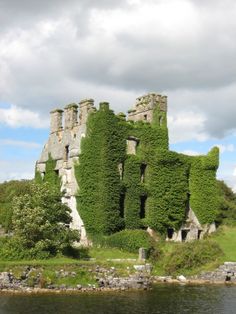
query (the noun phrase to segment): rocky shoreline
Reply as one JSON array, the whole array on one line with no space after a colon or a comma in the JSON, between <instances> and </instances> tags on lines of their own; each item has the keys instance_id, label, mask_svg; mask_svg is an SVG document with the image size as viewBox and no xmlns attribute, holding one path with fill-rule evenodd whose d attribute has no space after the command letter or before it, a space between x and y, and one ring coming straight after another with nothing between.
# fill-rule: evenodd
<instances>
[{"instance_id":1,"label":"rocky shoreline","mask_svg":"<svg viewBox=\"0 0 236 314\"><path fill-rule=\"evenodd\" d=\"M34 279L34 283L31 287L27 283L31 273L35 271L35 268L27 266L19 278L15 277L12 272L0 272L0 293L3 294L9 293L10 294L45 294L52 293L56 294L61 293L70 294L92 292L126 291L129 290L147 290L152 289L153 285L158 284L178 284L195 285L218 284L227 284L236 285L236 263L230 262L225 262L224 264L218 267L215 271L209 272L203 272L197 276L185 277L182 275L175 278L171 276L151 276L151 268L149 264L143 265L136 265L136 272L128 276L129 277L116 276L114 266L109 272L105 269L101 268L97 265L96 272L96 284L89 284L85 286L78 284L74 286L49 284L44 287L42 286L42 282L38 274ZM69 275L67 274L59 274L62 275Z\"/></svg>"}]
</instances>

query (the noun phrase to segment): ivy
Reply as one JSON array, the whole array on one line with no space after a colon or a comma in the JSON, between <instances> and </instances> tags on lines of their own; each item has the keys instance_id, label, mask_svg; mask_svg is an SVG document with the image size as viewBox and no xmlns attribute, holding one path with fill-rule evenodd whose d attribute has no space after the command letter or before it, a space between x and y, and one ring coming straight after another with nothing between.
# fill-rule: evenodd
<instances>
[{"instance_id":1,"label":"ivy","mask_svg":"<svg viewBox=\"0 0 236 314\"><path fill-rule=\"evenodd\" d=\"M216 218L217 212L219 208L219 195L217 182L215 178L216 176L216 171L218 167L219 153L219 149L216 147L209 152L207 156L193 157L191 162L190 179L190 191L191 195L190 200L190 205L192 209L197 216L199 220L202 224L212 223Z\"/></svg>"},{"instance_id":2,"label":"ivy","mask_svg":"<svg viewBox=\"0 0 236 314\"><path fill-rule=\"evenodd\" d=\"M57 188L59 190L60 190L61 182L59 175L56 170L56 160L53 160L50 154L49 153L49 157L46 163L45 169L45 173L44 177L42 177L40 172L36 170L35 173L35 182L39 184L44 182L48 182L49 184L49 186Z\"/></svg>"},{"instance_id":3,"label":"ivy","mask_svg":"<svg viewBox=\"0 0 236 314\"><path fill-rule=\"evenodd\" d=\"M167 228L179 229L186 219L186 214L190 204L201 223L213 223L218 204L216 181L216 171L218 167L218 150L214 149L206 156L191 157L169 151L167 121L166 112L160 110L158 105L153 111L153 120L151 124L145 121L126 121L121 113L116 117L106 102L102 103L99 110L90 114L87 123L87 133L81 144L81 154L79 158L79 163L75 167L75 174L80 188L78 196L78 209L85 224L87 231L90 235L108 235L123 229L139 229L148 226L161 233L166 233ZM126 146L126 140L136 142L136 151L127 155Z\"/></svg>"},{"instance_id":4,"label":"ivy","mask_svg":"<svg viewBox=\"0 0 236 314\"><path fill-rule=\"evenodd\" d=\"M122 189L122 185L120 179L120 175L118 166L124 162L126 146L125 134L125 130L122 123L122 119L116 116L109 108L108 103L100 103L100 109L95 113L90 114L87 124L87 133L81 144L81 153L78 165L75 166L75 173L80 188L78 198L78 209L85 224L87 232L91 235L98 234L110 234L118 230L122 227L123 221L120 215L120 200Z\"/></svg>"},{"instance_id":5,"label":"ivy","mask_svg":"<svg viewBox=\"0 0 236 314\"><path fill-rule=\"evenodd\" d=\"M125 199L125 209L124 213L125 223L125 227L128 229L137 229L141 227L140 206L140 198L142 193L142 189L140 181L140 161L138 157L134 155L129 155L125 161L124 174L124 183L126 188Z\"/></svg>"},{"instance_id":6,"label":"ivy","mask_svg":"<svg viewBox=\"0 0 236 314\"><path fill-rule=\"evenodd\" d=\"M185 218L188 198L188 174L189 166L182 155L168 151L160 151L155 154L150 161L149 168L148 189L149 193L149 197L147 201L147 218L146 216L147 223L150 227L162 233L165 233L167 228L179 229Z\"/></svg>"}]
</instances>

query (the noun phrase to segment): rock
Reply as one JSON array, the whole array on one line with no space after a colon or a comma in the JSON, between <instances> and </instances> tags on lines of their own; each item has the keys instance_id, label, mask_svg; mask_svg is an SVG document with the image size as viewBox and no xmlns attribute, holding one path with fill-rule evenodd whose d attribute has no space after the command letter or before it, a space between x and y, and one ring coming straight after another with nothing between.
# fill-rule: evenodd
<instances>
[{"instance_id":1,"label":"rock","mask_svg":"<svg viewBox=\"0 0 236 314\"><path fill-rule=\"evenodd\" d=\"M144 248L139 248L139 256L138 260L141 262L145 261L147 258L147 250Z\"/></svg>"},{"instance_id":2,"label":"rock","mask_svg":"<svg viewBox=\"0 0 236 314\"><path fill-rule=\"evenodd\" d=\"M133 265L134 269L138 271L145 271L146 269L145 265Z\"/></svg>"},{"instance_id":3,"label":"rock","mask_svg":"<svg viewBox=\"0 0 236 314\"><path fill-rule=\"evenodd\" d=\"M11 283L10 279L9 274L8 272L3 272L1 273L0 274L0 284L3 286L9 285Z\"/></svg>"},{"instance_id":4,"label":"rock","mask_svg":"<svg viewBox=\"0 0 236 314\"><path fill-rule=\"evenodd\" d=\"M178 280L181 282L187 282L187 280L185 276L181 275L177 277L177 281Z\"/></svg>"},{"instance_id":5,"label":"rock","mask_svg":"<svg viewBox=\"0 0 236 314\"><path fill-rule=\"evenodd\" d=\"M82 285L78 285L75 287L79 290L83 289L82 288Z\"/></svg>"}]
</instances>

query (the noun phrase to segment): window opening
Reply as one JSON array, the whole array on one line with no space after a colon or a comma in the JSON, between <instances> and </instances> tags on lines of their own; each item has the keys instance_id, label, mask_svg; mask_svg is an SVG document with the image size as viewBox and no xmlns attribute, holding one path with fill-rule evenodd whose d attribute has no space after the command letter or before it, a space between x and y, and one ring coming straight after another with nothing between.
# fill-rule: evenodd
<instances>
[{"instance_id":1,"label":"window opening","mask_svg":"<svg viewBox=\"0 0 236 314\"><path fill-rule=\"evenodd\" d=\"M167 231L167 235L168 239L172 240L171 239L173 238L174 230L173 228L168 228Z\"/></svg>"},{"instance_id":2,"label":"window opening","mask_svg":"<svg viewBox=\"0 0 236 314\"><path fill-rule=\"evenodd\" d=\"M163 122L163 116L159 116L159 125L162 126Z\"/></svg>"},{"instance_id":3,"label":"window opening","mask_svg":"<svg viewBox=\"0 0 236 314\"><path fill-rule=\"evenodd\" d=\"M144 115L144 120L147 121L147 114Z\"/></svg>"},{"instance_id":4,"label":"window opening","mask_svg":"<svg viewBox=\"0 0 236 314\"><path fill-rule=\"evenodd\" d=\"M123 218L124 218L124 209L125 205L124 207L125 203L125 194L120 194L119 204L120 210L120 217Z\"/></svg>"},{"instance_id":5,"label":"window opening","mask_svg":"<svg viewBox=\"0 0 236 314\"><path fill-rule=\"evenodd\" d=\"M144 195L140 197L140 217L141 219L145 218L146 204L147 197L148 196Z\"/></svg>"},{"instance_id":6,"label":"window opening","mask_svg":"<svg viewBox=\"0 0 236 314\"><path fill-rule=\"evenodd\" d=\"M55 169L57 170L54 170L55 173L58 177L59 175L59 170Z\"/></svg>"},{"instance_id":7,"label":"window opening","mask_svg":"<svg viewBox=\"0 0 236 314\"><path fill-rule=\"evenodd\" d=\"M140 168L141 178L141 182L144 183L145 179L145 173L147 165L145 164L141 164Z\"/></svg>"},{"instance_id":8,"label":"window opening","mask_svg":"<svg viewBox=\"0 0 236 314\"><path fill-rule=\"evenodd\" d=\"M69 145L65 146L65 161L68 161L69 155Z\"/></svg>"},{"instance_id":9,"label":"window opening","mask_svg":"<svg viewBox=\"0 0 236 314\"><path fill-rule=\"evenodd\" d=\"M121 181L123 179L124 169L124 163L123 162L118 165L118 169Z\"/></svg>"},{"instance_id":10,"label":"window opening","mask_svg":"<svg viewBox=\"0 0 236 314\"><path fill-rule=\"evenodd\" d=\"M201 237L202 230L198 230L198 233L197 238L200 239Z\"/></svg>"},{"instance_id":11,"label":"window opening","mask_svg":"<svg viewBox=\"0 0 236 314\"><path fill-rule=\"evenodd\" d=\"M182 230L181 233L181 237L183 242L185 242L187 238L187 233L188 235L189 230Z\"/></svg>"}]
</instances>

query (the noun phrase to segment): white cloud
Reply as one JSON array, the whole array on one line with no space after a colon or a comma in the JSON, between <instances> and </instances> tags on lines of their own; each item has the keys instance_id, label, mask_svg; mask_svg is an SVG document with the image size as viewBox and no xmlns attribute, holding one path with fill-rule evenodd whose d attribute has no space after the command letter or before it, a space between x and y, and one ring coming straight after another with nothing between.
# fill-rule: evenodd
<instances>
[{"instance_id":1,"label":"white cloud","mask_svg":"<svg viewBox=\"0 0 236 314\"><path fill-rule=\"evenodd\" d=\"M202 154L198 152L193 150L185 150L181 152L186 155L193 156L201 155Z\"/></svg>"},{"instance_id":2,"label":"white cloud","mask_svg":"<svg viewBox=\"0 0 236 314\"><path fill-rule=\"evenodd\" d=\"M3 28L0 43L0 102L15 103L18 107L47 114L53 106L62 106L68 102L80 100L85 95L100 100L105 97L116 110L127 110L137 96L147 91L165 91L169 97L170 115L175 115L184 110L193 112L205 118L201 132L196 127L196 134L190 136L199 140L199 136L219 137L236 128L234 118L236 111L236 85L235 78L236 64L235 59L236 49L235 36L236 22L235 18L236 6L234 0L228 0L224 5L219 1L170 0L124 1L58 1L56 6L53 0L42 6L26 0L20 5L15 1L4 1L4 7L7 15L2 16L3 24L8 28ZM17 9L18 14L16 19L13 8Z\"/></svg>"},{"instance_id":3,"label":"white cloud","mask_svg":"<svg viewBox=\"0 0 236 314\"><path fill-rule=\"evenodd\" d=\"M206 119L203 115L194 113L195 112L188 111L184 112L180 112L174 115L170 115L168 118L168 123L170 142L171 144L179 142L189 141L191 140L204 141L208 139L208 135L205 133L204 128L204 123Z\"/></svg>"},{"instance_id":4,"label":"white cloud","mask_svg":"<svg viewBox=\"0 0 236 314\"><path fill-rule=\"evenodd\" d=\"M14 160L14 162L10 161L2 160L0 160L0 170L1 168L0 175L0 182L8 181L11 180L32 179L34 176L34 172L35 162L30 160L26 161L20 161Z\"/></svg>"},{"instance_id":5,"label":"white cloud","mask_svg":"<svg viewBox=\"0 0 236 314\"><path fill-rule=\"evenodd\" d=\"M229 152L233 152L235 151L235 147L234 144L222 145L224 144L216 144L213 146L217 146L220 150L220 153Z\"/></svg>"},{"instance_id":6,"label":"white cloud","mask_svg":"<svg viewBox=\"0 0 236 314\"><path fill-rule=\"evenodd\" d=\"M13 146L25 148L31 149L40 148L43 146L40 144L35 142L23 141L8 139L0 139L0 146Z\"/></svg>"},{"instance_id":7,"label":"white cloud","mask_svg":"<svg viewBox=\"0 0 236 314\"><path fill-rule=\"evenodd\" d=\"M45 119L39 115L39 113L31 111L27 109L24 109L14 105L11 105L10 108L0 108L0 123L2 123L12 127L23 127L40 128L44 128L48 127L49 123L48 119Z\"/></svg>"}]
</instances>

